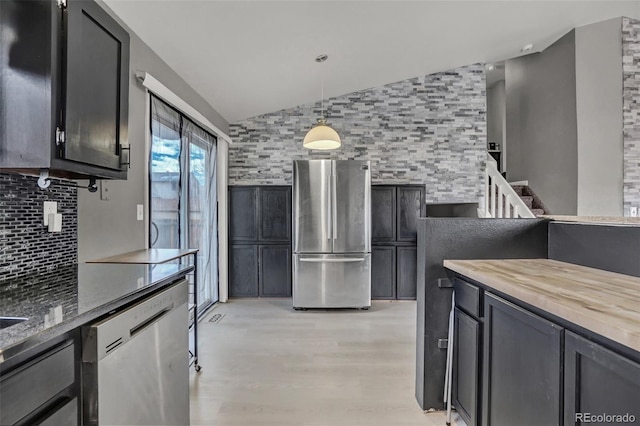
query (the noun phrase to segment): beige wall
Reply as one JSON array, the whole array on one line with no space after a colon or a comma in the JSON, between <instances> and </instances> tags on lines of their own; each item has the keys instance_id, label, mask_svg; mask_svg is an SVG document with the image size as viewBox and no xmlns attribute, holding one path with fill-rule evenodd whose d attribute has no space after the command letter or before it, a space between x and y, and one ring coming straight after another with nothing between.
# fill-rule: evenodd
<instances>
[{"instance_id":1,"label":"beige wall","mask_svg":"<svg viewBox=\"0 0 640 426\"><path fill-rule=\"evenodd\" d=\"M90 193L85 190L78 190L78 258L80 262L146 247L147 235L147 221L136 221L136 204L145 204L145 216L148 196L146 186L148 177L146 140L148 127L146 90L135 78L136 71L145 71L151 74L201 113L222 131L228 134L228 123L192 88L163 61L136 35L129 29L131 38L130 55L129 131L128 136L131 149L131 165L127 181L106 181L102 182L109 188L109 200L100 200L100 193ZM110 12L106 6L102 6Z\"/></svg>"}]
</instances>

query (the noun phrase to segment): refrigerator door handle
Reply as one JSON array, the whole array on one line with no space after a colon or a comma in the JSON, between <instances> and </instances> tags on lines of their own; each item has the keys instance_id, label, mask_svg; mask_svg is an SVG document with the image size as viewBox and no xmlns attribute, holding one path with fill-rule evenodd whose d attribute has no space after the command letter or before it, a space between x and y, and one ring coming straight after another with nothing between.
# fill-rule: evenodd
<instances>
[{"instance_id":1,"label":"refrigerator door handle","mask_svg":"<svg viewBox=\"0 0 640 426\"><path fill-rule=\"evenodd\" d=\"M333 239L336 240L337 238L337 176L334 172L331 177L332 177L332 185L333 187L332 192L333 222L332 231L333 229Z\"/></svg>"},{"instance_id":2,"label":"refrigerator door handle","mask_svg":"<svg viewBox=\"0 0 640 426\"><path fill-rule=\"evenodd\" d=\"M327 223L328 235L327 239L330 240L332 239L333 231L332 224L333 226L332 215L332 204L333 200L331 196L332 191L331 190L331 181L329 177L326 184L327 198L326 196L327 202Z\"/></svg>"},{"instance_id":3,"label":"refrigerator door handle","mask_svg":"<svg viewBox=\"0 0 640 426\"><path fill-rule=\"evenodd\" d=\"M365 258L332 258L328 259L314 258L300 258L301 263L302 262L319 263L338 263L357 262L361 262L365 260Z\"/></svg>"}]
</instances>

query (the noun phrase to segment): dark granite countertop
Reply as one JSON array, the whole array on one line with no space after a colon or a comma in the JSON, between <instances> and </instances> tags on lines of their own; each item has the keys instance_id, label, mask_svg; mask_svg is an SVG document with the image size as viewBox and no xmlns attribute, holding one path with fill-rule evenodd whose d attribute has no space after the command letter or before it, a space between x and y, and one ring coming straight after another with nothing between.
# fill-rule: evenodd
<instances>
[{"instance_id":1,"label":"dark granite countertop","mask_svg":"<svg viewBox=\"0 0 640 426\"><path fill-rule=\"evenodd\" d=\"M176 264L143 265L139 264L77 264L58 268L46 274L38 274L26 275L0 283L0 317L22 317L28 320L0 330L0 363L5 361L33 347L90 322L170 284L180 277L193 270L193 266L183 266Z\"/></svg>"}]
</instances>

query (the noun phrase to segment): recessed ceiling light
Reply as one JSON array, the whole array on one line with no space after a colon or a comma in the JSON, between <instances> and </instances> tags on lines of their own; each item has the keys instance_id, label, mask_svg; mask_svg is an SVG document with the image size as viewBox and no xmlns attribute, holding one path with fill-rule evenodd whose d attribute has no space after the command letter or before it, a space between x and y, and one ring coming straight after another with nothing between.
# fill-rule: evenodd
<instances>
[{"instance_id":1,"label":"recessed ceiling light","mask_svg":"<svg viewBox=\"0 0 640 426\"><path fill-rule=\"evenodd\" d=\"M531 51L533 48L533 44L528 44L524 46L523 46L520 51L524 53L527 52Z\"/></svg>"}]
</instances>

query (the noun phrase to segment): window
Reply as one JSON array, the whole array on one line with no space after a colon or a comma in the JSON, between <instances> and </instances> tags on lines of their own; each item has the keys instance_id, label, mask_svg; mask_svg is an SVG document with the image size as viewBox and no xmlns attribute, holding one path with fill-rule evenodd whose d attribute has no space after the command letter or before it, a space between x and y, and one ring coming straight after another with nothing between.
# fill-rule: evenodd
<instances>
[{"instance_id":1,"label":"window","mask_svg":"<svg viewBox=\"0 0 640 426\"><path fill-rule=\"evenodd\" d=\"M218 266L216 174L216 138L178 111L151 94L150 204L150 226L149 235L151 248L198 248L198 285L197 294L199 312L203 312L209 305L218 301Z\"/></svg>"}]
</instances>

